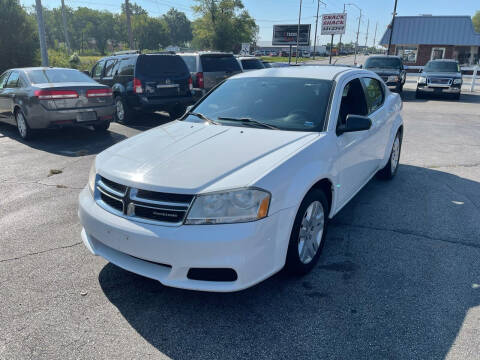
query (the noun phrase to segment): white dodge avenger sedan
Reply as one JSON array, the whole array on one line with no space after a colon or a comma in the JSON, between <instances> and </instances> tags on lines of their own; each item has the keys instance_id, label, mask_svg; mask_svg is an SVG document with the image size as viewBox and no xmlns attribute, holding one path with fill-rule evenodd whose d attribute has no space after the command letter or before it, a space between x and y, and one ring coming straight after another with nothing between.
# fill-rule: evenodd
<instances>
[{"instance_id":1,"label":"white dodge avenger sedan","mask_svg":"<svg viewBox=\"0 0 480 360\"><path fill-rule=\"evenodd\" d=\"M391 179L397 172L402 141L403 127L401 115L402 103L398 94L391 93L377 75L365 70L334 66L306 66L258 70L233 76L211 91L181 118L116 144L98 155L92 167L88 184L80 195L79 216L83 227L81 236L89 251L127 270L159 281L166 286L207 291L235 291L250 287L286 267L291 273L304 274L314 267L322 251L328 221L376 174L385 179Z\"/></svg>"}]
</instances>

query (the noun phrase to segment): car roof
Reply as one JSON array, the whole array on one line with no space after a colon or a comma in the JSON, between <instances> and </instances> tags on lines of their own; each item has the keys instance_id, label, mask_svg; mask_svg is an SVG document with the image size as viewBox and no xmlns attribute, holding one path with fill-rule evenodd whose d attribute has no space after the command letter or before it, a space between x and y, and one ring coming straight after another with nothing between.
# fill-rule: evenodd
<instances>
[{"instance_id":1,"label":"car roof","mask_svg":"<svg viewBox=\"0 0 480 360\"><path fill-rule=\"evenodd\" d=\"M17 71L24 70L22 71L40 70L73 70L78 71L80 70L70 68L54 67L26 67L24 68L13 68L8 70L13 71Z\"/></svg>"},{"instance_id":2,"label":"car roof","mask_svg":"<svg viewBox=\"0 0 480 360\"><path fill-rule=\"evenodd\" d=\"M320 66L300 66L278 67L263 69L241 73L233 76L232 78L259 77L282 77L305 78L333 80L338 74L349 71L366 71L342 66Z\"/></svg>"},{"instance_id":3,"label":"car roof","mask_svg":"<svg viewBox=\"0 0 480 360\"><path fill-rule=\"evenodd\" d=\"M403 59L399 56L395 55L371 55L373 56L369 56L369 58L392 58Z\"/></svg>"},{"instance_id":4,"label":"car roof","mask_svg":"<svg viewBox=\"0 0 480 360\"><path fill-rule=\"evenodd\" d=\"M231 53L216 51L200 51L196 52L177 52L177 54L181 56L184 55L232 55L233 57L233 54Z\"/></svg>"}]
</instances>

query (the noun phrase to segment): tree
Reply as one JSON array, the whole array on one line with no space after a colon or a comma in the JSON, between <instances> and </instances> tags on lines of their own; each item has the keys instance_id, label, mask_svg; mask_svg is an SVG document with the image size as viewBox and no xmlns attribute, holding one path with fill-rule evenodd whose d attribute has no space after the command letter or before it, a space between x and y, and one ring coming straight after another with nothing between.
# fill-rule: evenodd
<instances>
[{"instance_id":1,"label":"tree","mask_svg":"<svg viewBox=\"0 0 480 360\"><path fill-rule=\"evenodd\" d=\"M476 32L480 33L480 10L478 11L476 11L476 12L472 19L474 27Z\"/></svg>"},{"instance_id":2,"label":"tree","mask_svg":"<svg viewBox=\"0 0 480 360\"><path fill-rule=\"evenodd\" d=\"M174 45L183 46L192 40L192 31L191 24L190 20L186 17L185 13L178 11L172 7L162 18L166 24L168 33L168 37L169 45Z\"/></svg>"},{"instance_id":3,"label":"tree","mask_svg":"<svg viewBox=\"0 0 480 360\"><path fill-rule=\"evenodd\" d=\"M29 66L35 65L37 61L36 54L39 48L38 37L38 32L34 21L20 4L19 0L0 0L0 55L0 73L9 68Z\"/></svg>"},{"instance_id":4,"label":"tree","mask_svg":"<svg viewBox=\"0 0 480 360\"><path fill-rule=\"evenodd\" d=\"M194 0L199 4L192 7L199 16L193 23L193 35L194 33L193 46L200 48L206 48L227 51L238 51L242 42L246 42L250 43L255 40L258 28L254 20L245 9L241 0Z\"/></svg>"}]
</instances>

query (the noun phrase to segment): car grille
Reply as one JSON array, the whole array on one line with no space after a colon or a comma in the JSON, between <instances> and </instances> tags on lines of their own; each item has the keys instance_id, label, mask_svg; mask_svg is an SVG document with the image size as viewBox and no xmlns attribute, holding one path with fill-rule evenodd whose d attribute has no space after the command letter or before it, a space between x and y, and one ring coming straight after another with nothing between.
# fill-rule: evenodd
<instances>
[{"instance_id":1,"label":"car grille","mask_svg":"<svg viewBox=\"0 0 480 360\"><path fill-rule=\"evenodd\" d=\"M98 204L106 210L117 215L141 221L176 225L182 224L184 220L195 195L183 194L177 194L157 192L129 187L112 181L101 176L98 176L96 183L95 197Z\"/></svg>"},{"instance_id":2,"label":"car grille","mask_svg":"<svg viewBox=\"0 0 480 360\"><path fill-rule=\"evenodd\" d=\"M428 82L431 84L446 85L450 85L452 81L451 79L447 78L428 78Z\"/></svg>"}]
</instances>

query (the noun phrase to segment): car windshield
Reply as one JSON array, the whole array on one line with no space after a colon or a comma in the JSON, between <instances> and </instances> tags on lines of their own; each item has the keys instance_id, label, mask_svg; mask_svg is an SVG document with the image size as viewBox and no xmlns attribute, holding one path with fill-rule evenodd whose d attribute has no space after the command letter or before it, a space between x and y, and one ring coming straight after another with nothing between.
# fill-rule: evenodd
<instances>
[{"instance_id":1,"label":"car windshield","mask_svg":"<svg viewBox=\"0 0 480 360\"><path fill-rule=\"evenodd\" d=\"M137 75L142 75L150 77L162 76L167 73L172 74L180 74L189 72L187 67L185 63L181 57L177 55L171 55L153 54L151 55L147 55L139 56L138 58L136 70L135 70Z\"/></svg>"},{"instance_id":2,"label":"car windshield","mask_svg":"<svg viewBox=\"0 0 480 360\"><path fill-rule=\"evenodd\" d=\"M375 68L396 69L400 69L401 65L401 63L400 59L396 58L379 57L377 58L373 57L368 59L367 60L365 64L365 68Z\"/></svg>"},{"instance_id":3,"label":"car windshield","mask_svg":"<svg viewBox=\"0 0 480 360\"><path fill-rule=\"evenodd\" d=\"M433 61L435 62L430 62L425 66L424 71L429 72L460 72L459 68L458 63L451 61Z\"/></svg>"},{"instance_id":4,"label":"car windshield","mask_svg":"<svg viewBox=\"0 0 480 360\"><path fill-rule=\"evenodd\" d=\"M247 77L228 80L216 89L191 111L201 114L220 124L231 125L236 122L242 123L241 119L249 119L269 125L283 130L304 131L323 131L323 127L332 87L332 81L315 79L282 77ZM186 117L186 121L196 122L203 121L197 116L190 115ZM245 126L252 126L252 123L243 122ZM235 120L223 120L218 118L229 118Z\"/></svg>"},{"instance_id":5,"label":"car windshield","mask_svg":"<svg viewBox=\"0 0 480 360\"><path fill-rule=\"evenodd\" d=\"M29 79L32 84L57 83L67 83L84 82L95 83L95 81L91 78L85 74L77 70L71 69L39 69L35 70L27 70L26 72Z\"/></svg>"},{"instance_id":6,"label":"car windshield","mask_svg":"<svg viewBox=\"0 0 480 360\"><path fill-rule=\"evenodd\" d=\"M241 61L243 69L251 70L256 69L263 69L264 67L262 63L262 62L257 59L243 59Z\"/></svg>"},{"instance_id":7,"label":"car windshield","mask_svg":"<svg viewBox=\"0 0 480 360\"><path fill-rule=\"evenodd\" d=\"M236 59L233 55L204 55L201 57L202 67L204 72L230 72L241 71L240 66Z\"/></svg>"}]
</instances>

